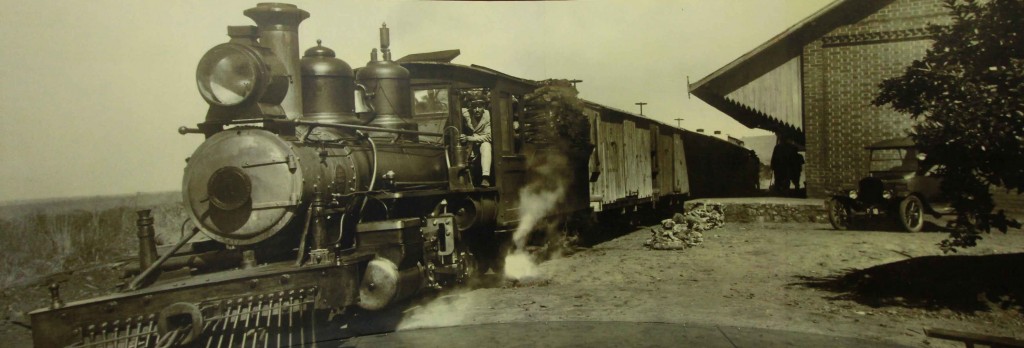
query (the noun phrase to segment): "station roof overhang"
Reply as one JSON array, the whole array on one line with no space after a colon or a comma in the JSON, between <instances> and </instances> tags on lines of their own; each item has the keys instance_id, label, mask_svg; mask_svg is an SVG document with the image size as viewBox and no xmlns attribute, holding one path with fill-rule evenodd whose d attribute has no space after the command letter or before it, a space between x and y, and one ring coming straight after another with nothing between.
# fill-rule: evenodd
<instances>
[{"instance_id":1,"label":"station roof overhang","mask_svg":"<svg viewBox=\"0 0 1024 348\"><path fill-rule=\"evenodd\" d=\"M855 23L893 2L895 0L836 0L769 40L698 81L688 85L688 92L748 127L764 129L774 132L778 135L803 143L805 138L801 124L794 124L781 121L784 117L766 112L756 107L728 97L731 93L800 56L804 46L827 34L839 26Z\"/></svg>"}]
</instances>

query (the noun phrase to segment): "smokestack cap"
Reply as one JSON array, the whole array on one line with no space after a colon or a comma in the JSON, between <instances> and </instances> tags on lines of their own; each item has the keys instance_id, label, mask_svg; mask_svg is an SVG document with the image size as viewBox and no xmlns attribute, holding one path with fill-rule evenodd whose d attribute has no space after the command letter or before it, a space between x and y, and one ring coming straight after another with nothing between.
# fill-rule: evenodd
<instances>
[{"instance_id":1,"label":"smokestack cap","mask_svg":"<svg viewBox=\"0 0 1024 348\"><path fill-rule=\"evenodd\" d=\"M245 10L243 14L252 19L262 28L272 26L276 26L278 30L292 30L296 29L300 22L310 17L309 12L299 9L296 5L283 3L258 3L256 7Z\"/></svg>"},{"instance_id":2,"label":"smokestack cap","mask_svg":"<svg viewBox=\"0 0 1024 348\"><path fill-rule=\"evenodd\" d=\"M257 26L247 25L242 26L228 26L227 30L229 38L236 39L242 38L247 39L252 39L254 40L259 37L259 32Z\"/></svg>"}]
</instances>

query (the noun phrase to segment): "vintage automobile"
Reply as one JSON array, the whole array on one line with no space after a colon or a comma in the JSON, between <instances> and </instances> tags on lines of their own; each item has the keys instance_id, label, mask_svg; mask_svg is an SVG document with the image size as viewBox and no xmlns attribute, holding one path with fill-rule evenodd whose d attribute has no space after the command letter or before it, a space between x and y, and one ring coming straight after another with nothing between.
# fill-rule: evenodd
<instances>
[{"instance_id":1,"label":"vintage automobile","mask_svg":"<svg viewBox=\"0 0 1024 348\"><path fill-rule=\"evenodd\" d=\"M858 182L855 187L845 187L834 193L827 203L829 219L834 228L844 230L859 222L882 217L897 217L902 228L910 232L919 232L923 227L925 214L930 214L936 217L954 213L948 201L942 195L940 189L941 178L934 176L934 168L923 168L920 162L925 159L925 154L918 151L912 139L908 138L896 138L875 143L864 148L870 151L870 162L869 175Z\"/></svg>"}]
</instances>

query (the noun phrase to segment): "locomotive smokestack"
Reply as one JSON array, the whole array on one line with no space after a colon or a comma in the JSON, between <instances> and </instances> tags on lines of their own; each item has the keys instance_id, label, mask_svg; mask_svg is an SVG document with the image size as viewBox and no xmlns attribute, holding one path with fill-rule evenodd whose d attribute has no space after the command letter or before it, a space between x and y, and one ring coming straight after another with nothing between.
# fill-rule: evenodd
<instances>
[{"instance_id":1,"label":"locomotive smokestack","mask_svg":"<svg viewBox=\"0 0 1024 348\"><path fill-rule=\"evenodd\" d=\"M260 33L260 43L264 46L269 47L283 63L290 78L289 88L285 97L281 104L288 118L293 119L302 115L302 88L299 62L298 29L299 24L311 14L291 4L277 3L259 3L256 7L243 11L244 15L254 20L258 26Z\"/></svg>"}]
</instances>

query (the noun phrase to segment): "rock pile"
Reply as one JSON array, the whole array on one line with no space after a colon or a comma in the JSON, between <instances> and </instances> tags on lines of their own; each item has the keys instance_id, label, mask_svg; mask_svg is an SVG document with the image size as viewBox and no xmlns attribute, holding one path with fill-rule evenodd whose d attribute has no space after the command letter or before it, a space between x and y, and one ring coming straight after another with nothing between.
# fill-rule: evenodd
<instances>
[{"instance_id":1,"label":"rock pile","mask_svg":"<svg viewBox=\"0 0 1024 348\"><path fill-rule=\"evenodd\" d=\"M660 227L651 227L652 238L645 242L645 246L657 250L672 250L685 249L703 244L703 232L709 230L720 227L724 224L724 213L721 205L711 205L709 210L708 205L700 209L691 210L683 214L677 213L670 219L663 220Z\"/></svg>"}]
</instances>

